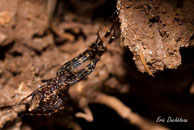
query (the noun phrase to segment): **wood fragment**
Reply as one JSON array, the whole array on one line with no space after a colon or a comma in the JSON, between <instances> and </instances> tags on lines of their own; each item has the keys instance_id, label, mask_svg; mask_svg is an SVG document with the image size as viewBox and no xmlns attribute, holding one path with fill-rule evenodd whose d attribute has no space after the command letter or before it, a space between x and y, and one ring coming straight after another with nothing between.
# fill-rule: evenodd
<instances>
[{"instance_id":1,"label":"wood fragment","mask_svg":"<svg viewBox=\"0 0 194 130\"><path fill-rule=\"evenodd\" d=\"M116 97L107 95L102 93L99 93L95 99L94 99L93 103L98 103L103 104L114 110L124 119L128 120L130 123L135 125L139 127L140 129L145 130L170 130L164 126L161 125L149 120L142 117L139 114L132 112L132 110L124 104L118 99Z\"/></svg>"},{"instance_id":2,"label":"wood fragment","mask_svg":"<svg viewBox=\"0 0 194 130\"><path fill-rule=\"evenodd\" d=\"M92 122L93 120L93 116L91 111L89 107L88 106L83 109L84 111L84 113L80 112L76 113L75 116L79 118L82 118L89 122Z\"/></svg>"},{"instance_id":3,"label":"wood fragment","mask_svg":"<svg viewBox=\"0 0 194 130\"><path fill-rule=\"evenodd\" d=\"M139 45L139 53L138 51L140 58L140 59L143 65L147 72L150 76L154 77L153 73L151 71L148 67L146 62L145 59L143 52L143 49L141 45Z\"/></svg>"}]
</instances>

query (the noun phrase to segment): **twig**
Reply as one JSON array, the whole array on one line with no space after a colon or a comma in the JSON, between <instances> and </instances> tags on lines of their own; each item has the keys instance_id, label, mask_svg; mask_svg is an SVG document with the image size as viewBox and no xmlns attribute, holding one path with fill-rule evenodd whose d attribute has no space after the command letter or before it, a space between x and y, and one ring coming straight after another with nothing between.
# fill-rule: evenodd
<instances>
[{"instance_id":1,"label":"twig","mask_svg":"<svg viewBox=\"0 0 194 130\"><path fill-rule=\"evenodd\" d=\"M75 114L76 117L85 119L86 121L91 122L93 121L93 116L91 111L89 107L88 106L83 109L85 113L79 112Z\"/></svg>"},{"instance_id":2,"label":"twig","mask_svg":"<svg viewBox=\"0 0 194 130\"><path fill-rule=\"evenodd\" d=\"M87 92L81 83L76 86L72 87L71 91L69 91L72 97L74 97L73 99L78 101L80 108L82 108L85 113L77 113L76 116L84 119L88 121L92 121L90 120L93 119L92 114L88 106L89 103L96 103L105 105L114 110L124 119L128 120L131 124L133 124L137 126L143 130L167 130L169 129L165 127L152 121L146 119L135 113L118 99L116 97L107 95L99 92L93 91L93 94L90 93L92 92L87 89Z\"/></svg>"},{"instance_id":3,"label":"twig","mask_svg":"<svg viewBox=\"0 0 194 130\"><path fill-rule=\"evenodd\" d=\"M132 112L130 108L129 108L125 105L118 99L116 97L110 96L109 96L101 93L100 92L94 100L94 103L98 103L103 104L111 108L117 112L122 118L126 119L131 123L135 125L136 125L143 130L167 130L169 129L159 124L157 124L144 118L133 112Z\"/></svg>"}]
</instances>

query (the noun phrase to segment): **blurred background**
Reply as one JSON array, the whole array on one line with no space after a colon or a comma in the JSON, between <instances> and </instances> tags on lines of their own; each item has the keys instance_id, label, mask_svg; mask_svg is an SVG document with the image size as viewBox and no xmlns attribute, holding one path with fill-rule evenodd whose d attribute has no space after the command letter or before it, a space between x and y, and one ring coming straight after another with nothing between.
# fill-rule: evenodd
<instances>
[{"instance_id":1,"label":"blurred background","mask_svg":"<svg viewBox=\"0 0 194 130\"><path fill-rule=\"evenodd\" d=\"M50 78L55 76L57 69L66 62L83 52L97 38L96 33L98 29L102 37L113 23L114 19L111 17L117 8L120 11L119 16L119 22L115 25L116 35L116 39L98 63L95 70L90 76L79 83L70 87L69 93L71 98L65 109L48 117L29 116L23 115L27 110L28 106L23 105L0 110L0 128L10 130L28 130L45 129L52 130L56 129L79 130L120 129L124 130L149 129L194 129L194 101L194 23L194 2L191 0L175 0L171 1L163 0L142 0L138 1L132 0L100 0L96 1L92 0L7 0L0 0L0 17L0 106L13 104L35 90L38 86L42 85L41 80ZM173 121L167 122L169 117L177 121ZM157 119L161 117L163 120L158 122ZM83 114L86 116L79 116Z\"/></svg>"}]
</instances>

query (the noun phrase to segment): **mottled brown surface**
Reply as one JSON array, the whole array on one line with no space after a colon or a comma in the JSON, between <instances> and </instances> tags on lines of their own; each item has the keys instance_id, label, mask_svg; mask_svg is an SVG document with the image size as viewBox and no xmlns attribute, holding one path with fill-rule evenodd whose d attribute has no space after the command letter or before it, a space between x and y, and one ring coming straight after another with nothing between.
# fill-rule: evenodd
<instances>
[{"instance_id":1,"label":"mottled brown surface","mask_svg":"<svg viewBox=\"0 0 194 130\"><path fill-rule=\"evenodd\" d=\"M65 110L50 117L39 117L19 116L17 114L26 111L25 105L0 110L0 128L7 129L21 129L25 130L34 129L73 129L80 130L80 128L87 129L118 129L122 126L123 129L139 129L120 118L113 110L102 106L89 104L94 116L94 122L90 123L83 120L75 118L75 113L83 110L99 93L105 93L113 96L119 99L125 104L140 115L155 122L158 116L165 116L180 117L188 119L190 123L176 124L162 123L170 128L194 128L191 122L194 122L193 103L193 93L194 71L193 48L187 49L181 49L181 56L179 52L180 47L194 46L193 37L193 2L186 0L182 2L174 0L171 4L166 1L146 1L140 2L134 1L118 0L117 7L121 10L119 15L121 26L116 29L116 38L121 30L121 43L118 38L114 41L108 50L102 57L93 73L87 79L80 83L71 87L69 92L72 98L69 105ZM42 84L40 80L50 78L55 76L57 70L61 65L82 52L96 39L96 33L98 29L102 36L112 23L106 20L116 10L116 2L103 0L97 1L93 4L89 1L70 0L59 2L51 22L49 20L51 15L46 13L53 11L47 11L47 0L0 0L0 17L0 106L15 104ZM144 54L148 67L152 72L163 71L155 74L155 78L146 75L144 67L139 59L138 49L138 45L142 45ZM166 68L178 68L177 70L163 70ZM120 46L121 45L129 47L130 51ZM182 55L182 63L180 66L181 60Z\"/></svg>"},{"instance_id":2,"label":"mottled brown surface","mask_svg":"<svg viewBox=\"0 0 194 130\"><path fill-rule=\"evenodd\" d=\"M1 8L1 11L8 12L7 14L12 14L9 22L3 22L0 26L0 30L2 38L0 42L1 48L0 83L1 87L0 96L0 104L1 106L14 104L19 101L31 92L41 85L40 79L47 79L54 76L58 68L64 63L73 58L85 50L96 38L96 32L100 29L101 36L109 27L109 25L103 26L106 24L100 25L100 21L93 24L89 18L83 16L79 17L72 15L74 14L69 13L64 16L62 22L58 22L58 18L53 22L53 26L58 29L57 31L71 30L73 32L67 35L74 38L68 41L62 37L55 37L51 31L47 31L48 27L48 19L46 7L47 7L47 1L29 1L1 1L0 5L4 5L4 8ZM118 44L113 44L107 53L103 57L101 61L98 64L96 68L103 71L96 71L89 77L96 80L91 85L100 86L109 76L108 71L115 75L123 75L124 71L121 69L113 69L122 64L121 58L117 55L121 55L122 51ZM24 105L8 109L3 109L0 114L1 118L0 125L1 129L6 122L15 120L18 115L16 114L25 110ZM120 62L111 62L115 58L120 59ZM95 7L103 3L104 2L96 3ZM86 23L78 22L80 21L87 21ZM14 8L9 8L14 5ZM59 43L55 42L59 41Z\"/></svg>"},{"instance_id":3,"label":"mottled brown surface","mask_svg":"<svg viewBox=\"0 0 194 130\"><path fill-rule=\"evenodd\" d=\"M118 0L117 6L120 10L121 32L122 45L128 47L133 54L133 59L139 71L144 72L146 71L140 60L139 55L139 50L141 45L143 48L143 53L149 68L153 73L159 71L166 69L176 69L181 63L181 56L179 51L181 47L187 47L193 45L194 25L194 14L193 16L194 8L194 2L191 0L178 1L178 0L169 1L165 0L152 0L154 1L146 0L135 1L122 0Z\"/></svg>"}]
</instances>

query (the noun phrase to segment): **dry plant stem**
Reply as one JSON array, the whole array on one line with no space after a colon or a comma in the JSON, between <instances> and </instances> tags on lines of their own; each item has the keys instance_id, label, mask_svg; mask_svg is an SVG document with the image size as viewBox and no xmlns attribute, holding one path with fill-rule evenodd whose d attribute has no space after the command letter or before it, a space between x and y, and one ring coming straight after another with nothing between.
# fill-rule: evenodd
<instances>
[{"instance_id":1,"label":"dry plant stem","mask_svg":"<svg viewBox=\"0 0 194 130\"><path fill-rule=\"evenodd\" d=\"M146 62L145 59L144 54L143 56L143 51L141 50L143 50L141 45L139 45L140 49L139 47L139 53L140 59L148 74L152 76L153 78L154 76L153 74L148 67Z\"/></svg>"},{"instance_id":2,"label":"dry plant stem","mask_svg":"<svg viewBox=\"0 0 194 130\"><path fill-rule=\"evenodd\" d=\"M143 130L167 130L169 129L161 125L155 123L146 119L145 119L137 114L132 112L130 108L129 108L125 105L118 99L115 97L106 95L106 94L99 93L95 99L94 98L94 103L98 103L103 104L111 108L117 112L122 118L126 119L131 123L137 126Z\"/></svg>"},{"instance_id":3,"label":"dry plant stem","mask_svg":"<svg viewBox=\"0 0 194 130\"><path fill-rule=\"evenodd\" d=\"M85 113L79 112L75 114L76 117L85 119L86 121L91 122L93 121L93 116L91 111L89 107L88 106L83 109Z\"/></svg>"}]
</instances>

